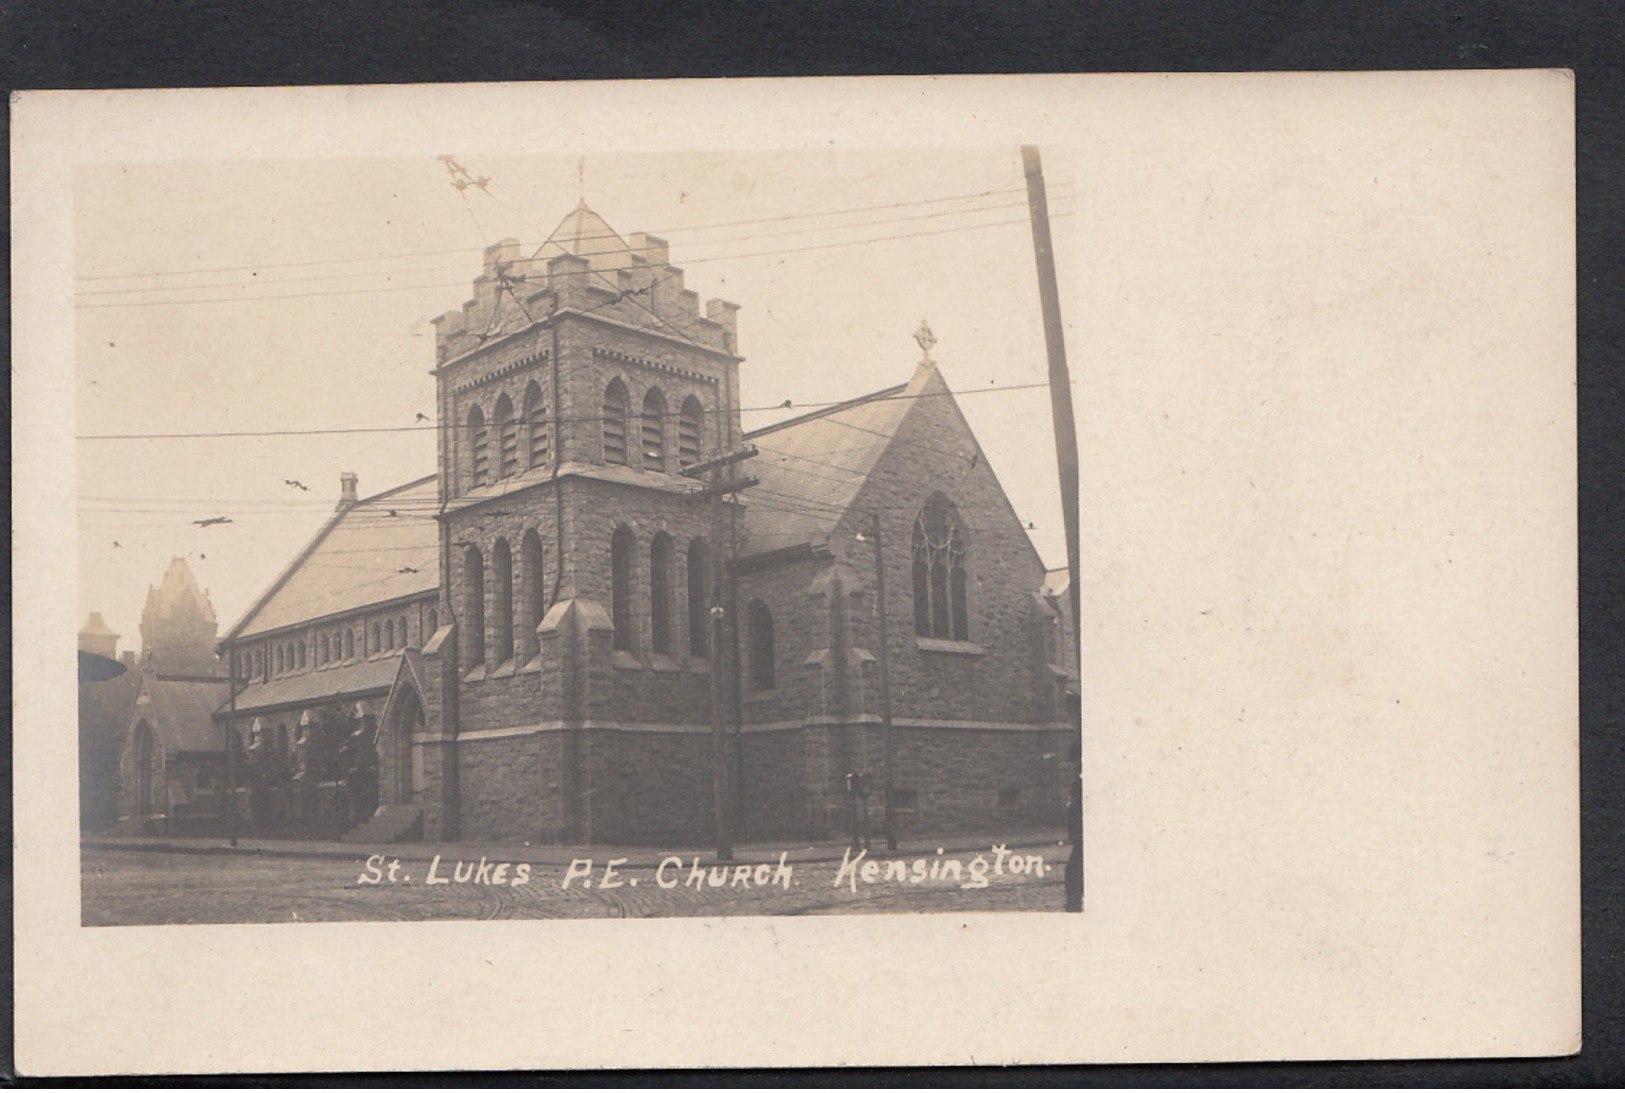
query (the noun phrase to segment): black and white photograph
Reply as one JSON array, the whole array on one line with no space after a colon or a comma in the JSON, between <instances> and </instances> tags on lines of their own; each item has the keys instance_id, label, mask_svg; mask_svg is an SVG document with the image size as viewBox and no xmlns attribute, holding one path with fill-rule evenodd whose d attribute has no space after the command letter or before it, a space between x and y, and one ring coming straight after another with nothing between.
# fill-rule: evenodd
<instances>
[{"instance_id":1,"label":"black and white photograph","mask_svg":"<svg viewBox=\"0 0 1625 1093\"><path fill-rule=\"evenodd\" d=\"M1067 817L1077 801L1077 654L1051 406L1054 393L1042 306L1056 300L1049 217L1070 217L1071 184L1046 185L1040 148L909 148L878 151L514 157L452 153L398 160L186 161L85 167L75 182L80 631L84 923L117 924L1066 909L1082 889Z\"/></svg>"},{"instance_id":2,"label":"black and white photograph","mask_svg":"<svg viewBox=\"0 0 1625 1093\"><path fill-rule=\"evenodd\" d=\"M23 92L12 99L15 1012L18 1068L31 1075L1140 1063L1570 1055L1580 1048L1574 74L1512 70L582 81Z\"/></svg>"}]
</instances>

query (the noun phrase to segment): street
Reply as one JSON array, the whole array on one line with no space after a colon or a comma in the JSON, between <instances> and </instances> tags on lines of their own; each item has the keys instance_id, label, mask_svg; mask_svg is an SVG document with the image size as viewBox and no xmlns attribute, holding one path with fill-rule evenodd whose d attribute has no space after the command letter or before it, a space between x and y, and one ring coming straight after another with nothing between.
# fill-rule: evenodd
<instances>
[{"instance_id":1,"label":"street","mask_svg":"<svg viewBox=\"0 0 1625 1093\"><path fill-rule=\"evenodd\" d=\"M996 843L975 851L856 856L795 860L766 852L740 852L737 863L717 865L709 858L643 851L630 858L553 855L545 860L503 861L468 850L401 846L388 855L320 856L86 847L82 851L82 923L87 926L126 925L477 919L835 914L909 912L1061 911L1063 904L1064 848L1053 845L1016 850Z\"/></svg>"}]
</instances>

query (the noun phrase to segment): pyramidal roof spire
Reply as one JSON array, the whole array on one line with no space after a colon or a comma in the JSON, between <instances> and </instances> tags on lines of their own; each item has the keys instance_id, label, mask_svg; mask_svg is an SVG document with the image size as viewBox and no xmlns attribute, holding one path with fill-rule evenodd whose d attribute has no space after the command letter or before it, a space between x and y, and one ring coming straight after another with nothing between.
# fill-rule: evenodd
<instances>
[{"instance_id":1,"label":"pyramidal roof spire","mask_svg":"<svg viewBox=\"0 0 1625 1093\"><path fill-rule=\"evenodd\" d=\"M603 272L626 268L630 265L628 244L601 216L588 206L583 199L559 224L538 250L535 257L544 260L566 252L586 259L593 269Z\"/></svg>"}]
</instances>

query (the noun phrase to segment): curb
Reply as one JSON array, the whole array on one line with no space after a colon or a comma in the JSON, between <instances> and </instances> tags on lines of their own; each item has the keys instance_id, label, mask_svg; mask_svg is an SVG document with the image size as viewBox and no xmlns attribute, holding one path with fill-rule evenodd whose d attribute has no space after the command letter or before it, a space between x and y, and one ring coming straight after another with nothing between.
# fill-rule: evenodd
<instances>
[{"instance_id":1,"label":"curb","mask_svg":"<svg viewBox=\"0 0 1625 1093\"><path fill-rule=\"evenodd\" d=\"M299 858L359 862L378 852L409 860L427 860L436 855L454 854L463 849L453 845L413 843L386 844L382 847L357 844L354 851L325 846L239 846L158 842L138 842L82 838L81 849L180 854ZM493 849L502 855L502 860L540 865L567 864L572 857L603 857L606 849L590 846L575 847L570 855L557 859L552 855L536 856L538 847L508 848L475 845L467 847L467 851L489 857ZM745 860L769 860L780 851L791 855L787 859L790 864L839 863L848 851L847 846L809 848L804 856L794 856L794 852L740 847L732 864L743 864ZM640 855L627 861L624 868L654 868L664 857L700 857L702 866L721 864L713 853L688 848L666 852L648 851L647 861ZM1012 849L1055 848L1062 860L1070 849L1056 838L1030 834L1005 840L1000 844ZM931 857L938 846L891 850L869 848L870 860L886 861L895 858ZM988 844L956 842L940 844L942 852L960 854L987 851ZM629 848L613 847L607 853L626 852Z\"/></svg>"}]
</instances>

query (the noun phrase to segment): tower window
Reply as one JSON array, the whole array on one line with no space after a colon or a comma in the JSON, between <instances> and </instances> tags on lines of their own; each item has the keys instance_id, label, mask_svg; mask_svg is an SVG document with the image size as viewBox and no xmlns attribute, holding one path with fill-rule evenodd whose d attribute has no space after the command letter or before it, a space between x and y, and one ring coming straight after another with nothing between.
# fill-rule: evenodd
<instances>
[{"instance_id":1,"label":"tower window","mask_svg":"<svg viewBox=\"0 0 1625 1093\"><path fill-rule=\"evenodd\" d=\"M665 471L665 446L664 431L666 402L662 392L657 388L651 388L644 397L640 433L643 466L646 470Z\"/></svg>"},{"instance_id":2,"label":"tower window","mask_svg":"<svg viewBox=\"0 0 1625 1093\"><path fill-rule=\"evenodd\" d=\"M533 381L527 387L524 395L523 410L527 435L527 467L532 469L546 465L549 455L549 441L547 411L539 385Z\"/></svg>"},{"instance_id":3,"label":"tower window","mask_svg":"<svg viewBox=\"0 0 1625 1093\"><path fill-rule=\"evenodd\" d=\"M709 655L709 622L707 589L709 585L709 556L707 542L702 538L694 538L689 545L687 563L687 605L690 655L701 659Z\"/></svg>"},{"instance_id":4,"label":"tower window","mask_svg":"<svg viewBox=\"0 0 1625 1093\"><path fill-rule=\"evenodd\" d=\"M776 679L773 622L770 610L761 600L751 600L748 611L748 626L750 657L750 687L754 690L774 689Z\"/></svg>"},{"instance_id":5,"label":"tower window","mask_svg":"<svg viewBox=\"0 0 1625 1093\"><path fill-rule=\"evenodd\" d=\"M611 544L611 562L612 572L611 603L615 650L631 651L633 647L632 581L635 540L630 528L621 526L614 533Z\"/></svg>"},{"instance_id":6,"label":"tower window","mask_svg":"<svg viewBox=\"0 0 1625 1093\"><path fill-rule=\"evenodd\" d=\"M494 653L496 661L500 664L513 660L513 572L511 550L506 539L498 539L493 546L492 574L495 585Z\"/></svg>"},{"instance_id":7,"label":"tower window","mask_svg":"<svg viewBox=\"0 0 1625 1093\"><path fill-rule=\"evenodd\" d=\"M604 459L607 464L627 465L627 425L628 395L624 385L617 377L606 388L602 407Z\"/></svg>"},{"instance_id":8,"label":"tower window","mask_svg":"<svg viewBox=\"0 0 1625 1093\"><path fill-rule=\"evenodd\" d=\"M917 636L965 641L969 639L966 572L965 565L966 538L955 507L942 494L934 494L918 514L912 535L914 615Z\"/></svg>"},{"instance_id":9,"label":"tower window","mask_svg":"<svg viewBox=\"0 0 1625 1093\"><path fill-rule=\"evenodd\" d=\"M653 652L670 655L671 650L670 586L673 549L671 537L662 531L653 537L650 547L651 646Z\"/></svg>"},{"instance_id":10,"label":"tower window","mask_svg":"<svg viewBox=\"0 0 1625 1093\"><path fill-rule=\"evenodd\" d=\"M536 630L543 616L546 604L546 593L543 562L543 551L540 537L533 528L526 532L521 545L522 588L521 631L522 647L528 657L534 657L539 651Z\"/></svg>"},{"instance_id":11,"label":"tower window","mask_svg":"<svg viewBox=\"0 0 1625 1093\"><path fill-rule=\"evenodd\" d=\"M517 473L519 465L518 434L519 424L514 415L511 401L505 393L498 401L495 412L496 426L498 441L498 478L505 478Z\"/></svg>"},{"instance_id":12,"label":"tower window","mask_svg":"<svg viewBox=\"0 0 1625 1093\"><path fill-rule=\"evenodd\" d=\"M476 405L471 409L468 419L468 431L470 454L471 482L475 488L486 485L490 480L490 467L489 438L483 411Z\"/></svg>"},{"instance_id":13,"label":"tower window","mask_svg":"<svg viewBox=\"0 0 1625 1093\"><path fill-rule=\"evenodd\" d=\"M470 668L483 664L485 659L484 570L483 555L477 546L471 546L466 549L464 557L464 577L465 593L463 649L465 667Z\"/></svg>"},{"instance_id":14,"label":"tower window","mask_svg":"<svg viewBox=\"0 0 1625 1093\"><path fill-rule=\"evenodd\" d=\"M699 399L690 395L682 404L678 420L678 445L679 465L684 468L695 465L701 461L701 426L703 412Z\"/></svg>"}]
</instances>

